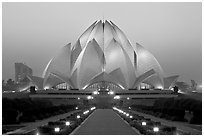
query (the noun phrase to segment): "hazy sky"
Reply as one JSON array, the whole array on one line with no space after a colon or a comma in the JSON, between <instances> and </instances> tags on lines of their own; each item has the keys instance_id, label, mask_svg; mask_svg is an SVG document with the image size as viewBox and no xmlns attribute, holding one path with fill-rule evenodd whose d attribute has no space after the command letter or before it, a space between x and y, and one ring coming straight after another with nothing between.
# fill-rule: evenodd
<instances>
[{"instance_id":1,"label":"hazy sky","mask_svg":"<svg viewBox=\"0 0 204 137\"><path fill-rule=\"evenodd\" d=\"M37 76L41 76L45 67L49 61L55 54L62 47L68 43L74 44L79 36L96 20L103 19L111 20L124 32L133 45L137 42L144 46L149 51L154 55L164 70L166 76L175 75L180 75L179 81L184 81L189 83L191 79L193 79L200 84L202 81L202 7L201 3L140 3L134 2L136 3L3 3L3 13L2 20L3 24L2 29L2 78L6 80L10 78L14 79L15 72L14 67L14 62L24 62L33 69L33 74Z\"/></svg>"}]
</instances>

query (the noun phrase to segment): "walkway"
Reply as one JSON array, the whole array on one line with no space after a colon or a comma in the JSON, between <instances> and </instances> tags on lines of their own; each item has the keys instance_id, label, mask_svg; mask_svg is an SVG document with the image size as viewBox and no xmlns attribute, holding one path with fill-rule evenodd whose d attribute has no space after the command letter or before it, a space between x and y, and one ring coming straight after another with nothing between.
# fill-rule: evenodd
<instances>
[{"instance_id":1,"label":"walkway","mask_svg":"<svg viewBox=\"0 0 204 137\"><path fill-rule=\"evenodd\" d=\"M135 135L138 133L135 131L126 123L111 109L98 109L94 111L90 116L80 127L75 130L72 134L79 135Z\"/></svg>"}]
</instances>

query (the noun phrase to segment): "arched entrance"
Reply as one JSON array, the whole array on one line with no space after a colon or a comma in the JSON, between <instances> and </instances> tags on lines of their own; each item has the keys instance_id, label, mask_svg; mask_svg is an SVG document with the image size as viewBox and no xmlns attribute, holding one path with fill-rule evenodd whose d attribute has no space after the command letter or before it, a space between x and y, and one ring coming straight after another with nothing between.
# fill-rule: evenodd
<instances>
[{"instance_id":1,"label":"arched entrance","mask_svg":"<svg viewBox=\"0 0 204 137\"><path fill-rule=\"evenodd\" d=\"M102 82L98 82L90 84L86 89L92 90L94 91L98 91L99 94L93 95L94 96L94 100L92 100L92 103L99 108L111 108L117 103L115 99L114 98L115 95L114 94L110 94L110 92L114 93L114 91L119 90L123 89L122 88L114 83L105 81L100 81Z\"/></svg>"}]
</instances>

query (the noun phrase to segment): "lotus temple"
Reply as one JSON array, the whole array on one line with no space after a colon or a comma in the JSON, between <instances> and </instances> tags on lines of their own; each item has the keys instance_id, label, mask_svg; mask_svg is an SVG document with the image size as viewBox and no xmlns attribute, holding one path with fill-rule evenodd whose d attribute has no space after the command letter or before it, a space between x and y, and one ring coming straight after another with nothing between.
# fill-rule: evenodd
<instances>
[{"instance_id":1,"label":"lotus temple","mask_svg":"<svg viewBox=\"0 0 204 137\"><path fill-rule=\"evenodd\" d=\"M137 43L136 44L132 44L120 28L113 23L112 21L108 20L98 20L93 23L87 30L86 29L74 44L70 43L61 48L57 54L49 61L41 77L32 76L28 76L30 83L38 89L49 89L57 87L61 85L65 85L67 89L79 89L79 90L100 88L105 86L111 89L125 90L132 89L150 88L155 89L171 89L174 85L179 76L178 75L172 76L165 76L161 66L155 57L141 45Z\"/></svg>"}]
</instances>

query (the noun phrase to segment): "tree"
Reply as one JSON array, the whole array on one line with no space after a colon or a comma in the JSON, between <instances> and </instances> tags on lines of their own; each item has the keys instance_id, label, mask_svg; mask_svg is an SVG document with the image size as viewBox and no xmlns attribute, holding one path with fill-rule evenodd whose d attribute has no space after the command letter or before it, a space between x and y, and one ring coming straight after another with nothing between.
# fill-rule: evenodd
<instances>
[{"instance_id":1,"label":"tree","mask_svg":"<svg viewBox=\"0 0 204 137\"><path fill-rule=\"evenodd\" d=\"M17 85L15 83L12 79L8 79L6 85L7 89L10 90L15 90Z\"/></svg>"},{"instance_id":2,"label":"tree","mask_svg":"<svg viewBox=\"0 0 204 137\"><path fill-rule=\"evenodd\" d=\"M14 86L15 84L15 83L12 79L8 79L7 82L7 84L5 85L10 86Z\"/></svg>"},{"instance_id":3,"label":"tree","mask_svg":"<svg viewBox=\"0 0 204 137\"><path fill-rule=\"evenodd\" d=\"M4 80L2 80L2 86L5 86L6 85Z\"/></svg>"},{"instance_id":4,"label":"tree","mask_svg":"<svg viewBox=\"0 0 204 137\"><path fill-rule=\"evenodd\" d=\"M6 84L4 80L2 80L2 92L5 92L3 91L7 90Z\"/></svg>"}]
</instances>

